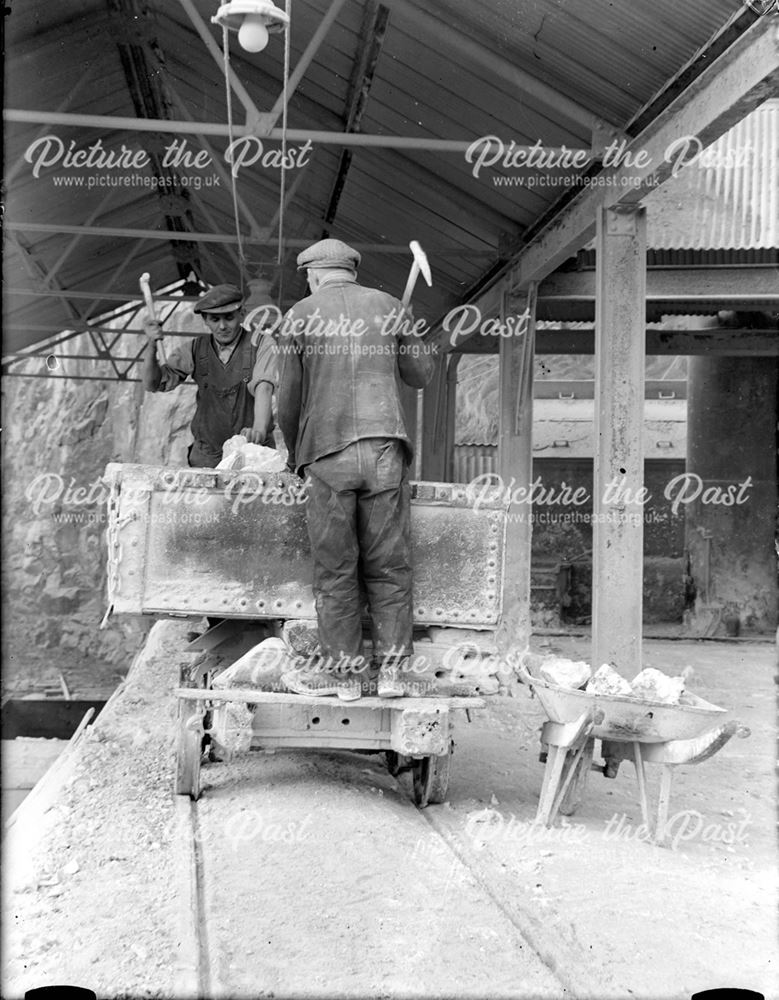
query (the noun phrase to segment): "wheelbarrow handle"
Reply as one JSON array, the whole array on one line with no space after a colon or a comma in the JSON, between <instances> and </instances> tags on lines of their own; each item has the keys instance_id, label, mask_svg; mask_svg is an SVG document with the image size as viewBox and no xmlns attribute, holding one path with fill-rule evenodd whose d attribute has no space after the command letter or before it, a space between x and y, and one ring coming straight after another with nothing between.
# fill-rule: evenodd
<instances>
[{"instance_id":1,"label":"wheelbarrow handle","mask_svg":"<svg viewBox=\"0 0 779 1000\"><path fill-rule=\"evenodd\" d=\"M538 685L545 686L545 683L542 679L532 676L524 664L519 664L517 671L519 676L523 683L531 687Z\"/></svg>"}]
</instances>

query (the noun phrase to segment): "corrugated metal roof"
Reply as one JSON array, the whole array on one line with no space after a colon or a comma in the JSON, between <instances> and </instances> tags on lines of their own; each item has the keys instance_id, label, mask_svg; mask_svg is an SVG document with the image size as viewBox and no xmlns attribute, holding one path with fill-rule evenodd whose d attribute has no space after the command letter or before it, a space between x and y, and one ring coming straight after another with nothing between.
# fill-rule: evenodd
<instances>
[{"instance_id":1,"label":"corrugated metal roof","mask_svg":"<svg viewBox=\"0 0 779 1000\"><path fill-rule=\"evenodd\" d=\"M779 243L779 100L768 102L753 112L705 150L699 150L693 137L677 150L680 164L690 159L690 164L646 197L647 215L647 244L655 250L691 249L696 250L728 249L735 250L775 249Z\"/></svg>"},{"instance_id":2,"label":"corrugated metal roof","mask_svg":"<svg viewBox=\"0 0 779 1000\"><path fill-rule=\"evenodd\" d=\"M676 0L637 0L617 5L605 0L441 0L435 4L388 0L389 24L360 127L363 132L466 140L494 134L504 141L591 146L590 123L562 113L514 80L517 70L553 86L566 101L622 126L742 7L740 0L713 0L704 5L677 4ZM235 247L221 242L194 244L168 238L167 227L230 237L234 227L229 183L215 172L212 187L193 183L207 172L178 167L174 192L163 196L150 187L57 187L53 177L70 173L60 165L44 168L36 179L23 155L37 136L53 133L81 148L99 139L108 150L127 148L160 153L173 138L125 129L105 130L13 124L6 126L7 219L29 227L6 236L6 350L17 350L75 323L81 326L117 302L103 293L135 299L139 273L150 271L154 288L185 278L191 269L207 282L237 278ZM180 4L169 0L60 0L55 4L15 4L7 17L7 106L22 109L224 122L226 118L223 76ZM463 154L355 148L330 234L364 244L400 248L385 253L365 252L360 280L400 293L409 267L408 240L417 238L429 251L435 280L432 289L418 288L416 313L434 322L506 257L506 249L556 201L556 190L496 186L499 169L475 177ZM347 0L289 104L289 127L343 131L354 70L367 40L361 36L365 3ZM340 164L339 146L318 143L305 166L288 172L284 236L287 241L314 241L322 235ZM272 228L270 243L245 246L251 270L275 274L274 230L280 190L279 170L256 167L239 172L238 193L259 226ZM283 48L277 37L257 56L243 54L232 36L232 67L261 112L269 111L281 91ZM295 0L291 33L293 68L329 7L326 0ZM164 238L139 241L122 236L74 235L63 228L87 223L95 226L153 230ZM294 266L299 246L289 245L284 255L283 305L301 296L304 285ZM207 24L217 4L195 0L198 12ZM219 161L224 156L225 138L207 140ZM203 136L189 135L188 150L206 149ZM51 225L53 232L34 231L31 224ZM151 179L148 167L132 175ZM236 121L244 121L236 100Z\"/></svg>"}]
</instances>

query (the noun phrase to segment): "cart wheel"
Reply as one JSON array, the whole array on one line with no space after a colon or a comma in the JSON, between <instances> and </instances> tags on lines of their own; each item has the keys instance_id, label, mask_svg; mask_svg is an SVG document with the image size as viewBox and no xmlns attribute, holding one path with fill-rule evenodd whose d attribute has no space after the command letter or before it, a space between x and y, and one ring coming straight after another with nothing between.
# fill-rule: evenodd
<instances>
[{"instance_id":1,"label":"cart wheel","mask_svg":"<svg viewBox=\"0 0 779 1000\"><path fill-rule=\"evenodd\" d=\"M196 801L200 794L201 743L203 734L202 721L203 716L202 709L196 702L187 702L181 699L178 706L176 756L175 794L188 795Z\"/></svg>"},{"instance_id":2,"label":"cart wheel","mask_svg":"<svg viewBox=\"0 0 779 1000\"><path fill-rule=\"evenodd\" d=\"M412 767L414 803L420 808L424 808L430 804L440 804L445 801L449 781L451 757L451 745L449 752L442 756L427 756L413 762Z\"/></svg>"},{"instance_id":3,"label":"cart wheel","mask_svg":"<svg viewBox=\"0 0 779 1000\"><path fill-rule=\"evenodd\" d=\"M385 757L388 771L391 776L397 777L401 769L405 763L405 758L392 749L385 751Z\"/></svg>"},{"instance_id":4,"label":"cart wheel","mask_svg":"<svg viewBox=\"0 0 779 1000\"><path fill-rule=\"evenodd\" d=\"M569 785L558 809L559 813L564 816L570 816L574 814L583 800L587 780L591 767L593 755L594 742L591 738L587 743L583 752L577 764Z\"/></svg>"}]
</instances>

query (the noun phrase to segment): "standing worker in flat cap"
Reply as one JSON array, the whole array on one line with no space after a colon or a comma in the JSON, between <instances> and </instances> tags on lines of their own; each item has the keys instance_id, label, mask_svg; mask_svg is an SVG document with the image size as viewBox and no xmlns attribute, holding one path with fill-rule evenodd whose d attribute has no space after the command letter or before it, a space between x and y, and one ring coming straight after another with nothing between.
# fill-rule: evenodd
<instances>
[{"instance_id":1,"label":"standing worker in flat cap","mask_svg":"<svg viewBox=\"0 0 779 1000\"><path fill-rule=\"evenodd\" d=\"M262 334L254 344L252 331L242 325L244 314L244 298L240 288L231 284L218 284L203 294L194 307L194 312L202 316L210 335L193 338L171 352L166 364L159 366L156 355L156 341L162 339L161 324L149 318L143 324L149 342L144 360L143 377L144 388L151 392L173 390L190 376L198 386L195 412L191 425L194 441L188 451L188 464L193 467L215 468L222 457L222 445L232 436L242 434L252 443L273 447L272 395L277 379L276 344L268 334Z\"/></svg>"},{"instance_id":2,"label":"standing worker in flat cap","mask_svg":"<svg viewBox=\"0 0 779 1000\"><path fill-rule=\"evenodd\" d=\"M408 314L400 325L401 301L380 290L359 286L355 277L361 254L339 240L325 239L299 253L298 269L305 269L311 294L287 312L281 327L278 420L288 448L290 470L309 476L308 527L314 567L313 586L317 610L320 651L325 663L338 667L336 693L345 700L359 699L364 668L361 620L363 608L362 584L367 595L380 697L398 697L405 693L397 675L412 652L412 573L410 547L410 488L408 472L413 450L401 403L398 380L420 389L433 377L433 361L420 338L409 334Z\"/></svg>"}]
</instances>

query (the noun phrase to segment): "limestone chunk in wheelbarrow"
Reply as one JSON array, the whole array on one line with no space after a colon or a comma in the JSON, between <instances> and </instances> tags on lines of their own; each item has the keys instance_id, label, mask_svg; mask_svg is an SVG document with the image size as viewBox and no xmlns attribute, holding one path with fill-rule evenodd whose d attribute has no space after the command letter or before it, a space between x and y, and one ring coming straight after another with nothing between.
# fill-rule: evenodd
<instances>
[{"instance_id":1,"label":"limestone chunk in wheelbarrow","mask_svg":"<svg viewBox=\"0 0 779 1000\"><path fill-rule=\"evenodd\" d=\"M595 673L586 685L586 693L610 697L630 697L633 693L630 683L626 680L609 664L603 664Z\"/></svg>"},{"instance_id":2,"label":"limestone chunk in wheelbarrow","mask_svg":"<svg viewBox=\"0 0 779 1000\"><path fill-rule=\"evenodd\" d=\"M671 677L654 668L646 668L635 677L631 685L631 691L633 696L643 701L672 705L679 705L685 686L685 679L681 676Z\"/></svg>"},{"instance_id":3,"label":"limestone chunk in wheelbarrow","mask_svg":"<svg viewBox=\"0 0 779 1000\"><path fill-rule=\"evenodd\" d=\"M295 661L283 639L270 636L255 646L212 680L212 687L216 689L239 688L253 688L265 691L285 691L286 689L281 679L282 675L295 667Z\"/></svg>"},{"instance_id":4,"label":"limestone chunk in wheelbarrow","mask_svg":"<svg viewBox=\"0 0 779 1000\"><path fill-rule=\"evenodd\" d=\"M285 460L276 449L260 445L249 443L243 435L235 435L227 440L223 446L223 456L216 469L231 471L272 472L282 472L286 466Z\"/></svg>"},{"instance_id":5,"label":"limestone chunk in wheelbarrow","mask_svg":"<svg viewBox=\"0 0 779 1000\"><path fill-rule=\"evenodd\" d=\"M592 671L589 665L584 661L575 661L562 657L553 657L544 658L539 670L540 676L548 682L564 688L577 689L582 689L592 676Z\"/></svg>"}]
</instances>

